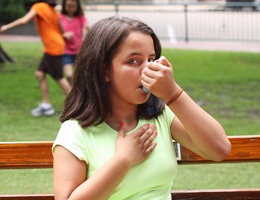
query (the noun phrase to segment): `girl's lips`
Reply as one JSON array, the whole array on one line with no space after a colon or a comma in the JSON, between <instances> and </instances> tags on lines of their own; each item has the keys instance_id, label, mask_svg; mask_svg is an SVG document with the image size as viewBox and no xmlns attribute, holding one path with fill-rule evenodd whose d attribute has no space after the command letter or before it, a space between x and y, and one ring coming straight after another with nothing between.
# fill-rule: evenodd
<instances>
[{"instance_id":1,"label":"girl's lips","mask_svg":"<svg viewBox=\"0 0 260 200\"><path fill-rule=\"evenodd\" d=\"M144 92L146 91L143 90L143 86L139 86L140 89Z\"/></svg>"}]
</instances>

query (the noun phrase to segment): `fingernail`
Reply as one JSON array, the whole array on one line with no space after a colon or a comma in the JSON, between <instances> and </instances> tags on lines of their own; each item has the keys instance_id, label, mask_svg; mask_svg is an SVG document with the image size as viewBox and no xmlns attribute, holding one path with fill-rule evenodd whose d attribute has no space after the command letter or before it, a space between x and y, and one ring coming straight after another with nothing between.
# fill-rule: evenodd
<instances>
[{"instance_id":1,"label":"fingernail","mask_svg":"<svg viewBox=\"0 0 260 200\"><path fill-rule=\"evenodd\" d=\"M120 126L124 126L124 124L125 123L121 122Z\"/></svg>"},{"instance_id":2,"label":"fingernail","mask_svg":"<svg viewBox=\"0 0 260 200\"><path fill-rule=\"evenodd\" d=\"M156 135L159 133L155 132L153 133Z\"/></svg>"},{"instance_id":3,"label":"fingernail","mask_svg":"<svg viewBox=\"0 0 260 200\"><path fill-rule=\"evenodd\" d=\"M149 128L150 126L149 122L148 124L147 124Z\"/></svg>"},{"instance_id":4,"label":"fingernail","mask_svg":"<svg viewBox=\"0 0 260 200\"><path fill-rule=\"evenodd\" d=\"M154 143L155 146L157 146L157 143Z\"/></svg>"},{"instance_id":5,"label":"fingernail","mask_svg":"<svg viewBox=\"0 0 260 200\"><path fill-rule=\"evenodd\" d=\"M154 126L153 124L153 128L156 128L155 124Z\"/></svg>"},{"instance_id":6,"label":"fingernail","mask_svg":"<svg viewBox=\"0 0 260 200\"><path fill-rule=\"evenodd\" d=\"M156 63L159 63L159 60L155 60Z\"/></svg>"}]
</instances>

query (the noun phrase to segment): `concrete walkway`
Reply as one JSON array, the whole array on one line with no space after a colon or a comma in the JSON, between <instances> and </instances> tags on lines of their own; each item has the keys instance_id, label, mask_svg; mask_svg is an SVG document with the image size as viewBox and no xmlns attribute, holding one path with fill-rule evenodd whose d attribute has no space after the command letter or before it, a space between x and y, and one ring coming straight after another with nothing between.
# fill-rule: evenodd
<instances>
[{"instance_id":1,"label":"concrete walkway","mask_svg":"<svg viewBox=\"0 0 260 200\"><path fill-rule=\"evenodd\" d=\"M163 40L161 41L162 47L168 48L181 49L199 50L208 51L225 51L242 52L246 52L259 53L260 51L260 44L258 43L245 43L239 42L241 43L229 42L215 42L195 41L186 42L184 41L178 41L174 43L173 43L169 41ZM0 42L3 41L9 41L30 42L40 42L41 40L39 36L28 36L14 35L10 35L0 34Z\"/></svg>"}]
</instances>

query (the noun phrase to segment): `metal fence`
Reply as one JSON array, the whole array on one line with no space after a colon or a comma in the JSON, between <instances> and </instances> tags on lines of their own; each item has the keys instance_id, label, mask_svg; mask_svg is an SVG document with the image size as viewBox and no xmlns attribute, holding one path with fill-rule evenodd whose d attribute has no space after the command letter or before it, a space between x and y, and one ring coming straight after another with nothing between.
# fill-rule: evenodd
<instances>
[{"instance_id":1,"label":"metal fence","mask_svg":"<svg viewBox=\"0 0 260 200\"><path fill-rule=\"evenodd\" d=\"M253 42L260 43L260 25L259 21L260 17L260 11L258 11L258 5L254 3L215 3L211 4L207 3L195 3L191 4L185 3L172 3L162 4L140 3L109 3L105 4L97 3L84 3L84 10L89 22L90 26L99 20L103 18L115 15L120 16L125 16L138 19L148 24L155 32L160 39L173 41L177 40L196 41L220 41Z\"/></svg>"}]
</instances>

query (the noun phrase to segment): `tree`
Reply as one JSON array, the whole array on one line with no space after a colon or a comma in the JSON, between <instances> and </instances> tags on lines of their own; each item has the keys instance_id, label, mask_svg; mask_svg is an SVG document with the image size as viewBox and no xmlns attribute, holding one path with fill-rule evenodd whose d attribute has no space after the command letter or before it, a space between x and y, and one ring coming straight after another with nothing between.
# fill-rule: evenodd
<instances>
[{"instance_id":1,"label":"tree","mask_svg":"<svg viewBox=\"0 0 260 200\"><path fill-rule=\"evenodd\" d=\"M0 43L0 63L1 63L15 62L15 59L11 57L2 49L1 44Z\"/></svg>"}]
</instances>

